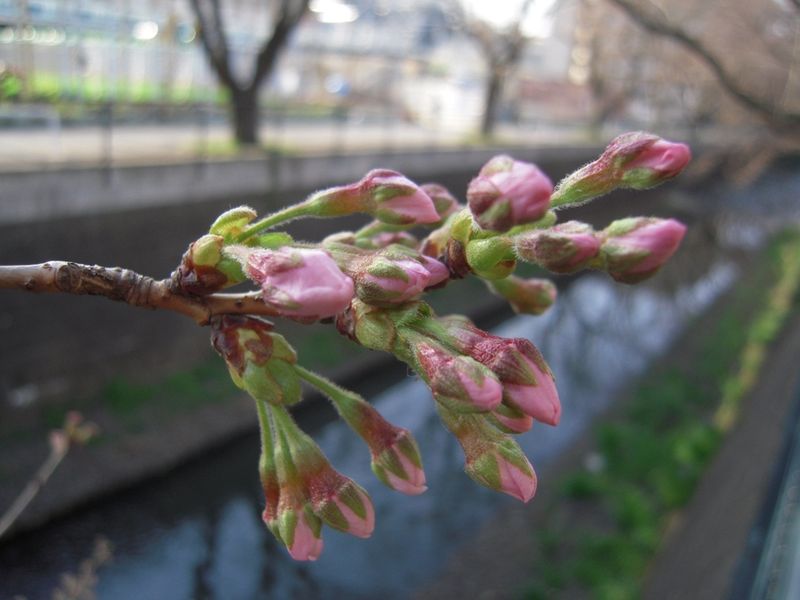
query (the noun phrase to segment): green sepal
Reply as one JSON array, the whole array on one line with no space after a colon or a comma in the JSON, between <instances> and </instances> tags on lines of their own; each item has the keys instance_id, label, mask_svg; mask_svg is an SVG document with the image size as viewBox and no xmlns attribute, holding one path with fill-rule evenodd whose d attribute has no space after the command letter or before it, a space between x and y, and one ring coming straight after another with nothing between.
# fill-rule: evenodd
<instances>
[{"instance_id":1,"label":"green sepal","mask_svg":"<svg viewBox=\"0 0 800 600\"><path fill-rule=\"evenodd\" d=\"M247 206L240 206L222 213L214 222L209 229L209 233L222 236L227 241L231 241L252 221L256 218L257 214L255 210Z\"/></svg>"}]
</instances>

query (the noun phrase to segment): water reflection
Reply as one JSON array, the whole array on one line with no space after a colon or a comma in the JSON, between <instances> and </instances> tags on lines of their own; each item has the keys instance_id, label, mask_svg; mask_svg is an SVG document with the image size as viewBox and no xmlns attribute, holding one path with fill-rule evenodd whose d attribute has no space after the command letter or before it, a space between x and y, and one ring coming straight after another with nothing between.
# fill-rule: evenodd
<instances>
[{"instance_id":1,"label":"water reflection","mask_svg":"<svg viewBox=\"0 0 800 600\"><path fill-rule=\"evenodd\" d=\"M325 551L315 564L294 563L260 523L261 496L255 472L259 445L255 436L182 469L167 478L64 521L0 551L4 574L0 586L1 595L21 593L31 598L45 597L58 581L59 572L75 569L76 557L90 554L93 536L104 534L115 545L114 562L101 570L97 593L99 599L196 598L403 598L433 577L455 550L468 541L482 523L513 500L475 485L462 472L462 455L454 439L439 424L426 387L410 377L373 399L386 418L413 431L422 449L430 490L419 497L404 497L385 488L371 475L365 446L337 420L318 426L305 423L337 468L366 486L376 506L377 522L374 537L365 541L325 529ZM661 352L691 316L700 312L736 278L736 268L728 262L713 264L705 276L668 293L647 287L626 288L590 274L574 282L546 317L515 317L495 330L498 335L526 337L536 342L555 371L563 404L563 422L556 428L539 426L519 440L535 466L548 463L579 435L593 414L610 404L617 390Z\"/></svg>"}]
</instances>

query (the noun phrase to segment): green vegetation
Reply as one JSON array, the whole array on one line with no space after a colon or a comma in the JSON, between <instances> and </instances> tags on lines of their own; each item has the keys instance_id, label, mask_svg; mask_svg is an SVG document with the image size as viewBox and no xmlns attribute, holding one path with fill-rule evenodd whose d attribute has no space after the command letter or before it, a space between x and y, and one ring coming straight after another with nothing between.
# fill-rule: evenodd
<instances>
[{"instance_id":1,"label":"green vegetation","mask_svg":"<svg viewBox=\"0 0 800 600\"><path fill-rule=\"evenodd\" d=\"M537 533L539 549L534 571L536 582L523 595L528 599L551 598L581 589L596 598L612 600L638 598L642 577L661 540L661 536L676 511L685 505L727 430L735 423L741 400L756 383L769 343L775 339L790 314L800 305L800 232L786 232L772 241L757 263L760 269L734 290L731 300L701 343L689 344L682 355L651 373L632 393L623 415L598 427L594 470L581 469L566 476L549 512L548 525Z\"/></svg>"}]
</instances>

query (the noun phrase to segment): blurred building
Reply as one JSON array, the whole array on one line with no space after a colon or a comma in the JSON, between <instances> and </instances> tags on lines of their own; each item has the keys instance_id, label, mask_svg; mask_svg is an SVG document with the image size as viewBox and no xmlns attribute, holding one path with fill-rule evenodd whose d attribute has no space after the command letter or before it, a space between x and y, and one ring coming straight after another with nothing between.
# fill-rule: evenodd
<instances>
[{"instance_id":1,"label":"blurred building","mask_svg":"<svg viewBox=\"0 0 800 600\"><path fill-rule=\"evenodd\" d=\"M272 79L265 83L269 92L266 101L333 107L350 118L369 118L375 114L411 119L441 128L471 130L481 114L486 64L473 42L455 25L445 3L429 0L312 0L310 13L302 22ZM0 0L0 71L15 76L19 86L7 86L4 99L134 102L207 102L220 100L217 83L197 40L196 22L188 0ZM555 110L560 118L570 118L582 101L569 80L575 18L575 6L568 3L554 11L549 35L531 40L506 97L501 116L517 119L542 119ZM226 0L221 3L234 70L245 78L271 23L263 2L257 0Z\"/></svg>"}]
</instances>

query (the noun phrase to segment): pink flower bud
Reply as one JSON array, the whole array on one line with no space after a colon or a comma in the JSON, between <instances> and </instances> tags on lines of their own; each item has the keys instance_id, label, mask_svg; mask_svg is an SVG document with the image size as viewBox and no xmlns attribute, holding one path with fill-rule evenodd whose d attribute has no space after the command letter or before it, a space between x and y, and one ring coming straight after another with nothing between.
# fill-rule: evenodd
<instances>
[{"instance_id":1,"label":"pink flower bud","mask_svg":"<svg viewBox=\"0 0 800 600\"><path fill-rule=\"evenodd\" d=\"M341 271L327 252L317 249L283 247L276 250L256 250L250 253L247 259L246 271L248 276L261 286L263 299L266 304L276 309L282 316L323 318L332 316L346 308L354 294L353 281Z\"/></svg>"},{"instance_id":2,"label":"pink flower bud","mask_svg":"<svg viewBox=\"0 0 800 600\"><path fill-rule=\"evenodd\" d=\"M690 149L684 144L666 141L655 135L643 132L631 132L620 135L611 142L598 159L569 175L559 183L552 197L552 206L577 205L607 193L617 188L645 189L656 186L673 177L682 171L691 159Z\"/></svg>"},{"instance_id":3,"label":"pink flower bud","mask_svg":"<svg viewBox=\"0 0 800 600\"><path fill-rule=\"evenodd\" d=\"M675 219L640 218L625 219L612 223L605 231L607 237L601 248L601 254L606 270L612 278L623 283L636 283L653 275L676 251L685 234L686 227Z\"/></svg>"},{"instance_id":4,"label":"pink flower bud","mask_svg":"<svg viewBox=\"0 0 800 600\"><path fill-rule=\"evenodd\" d=\"M422 189L432 200L440 219L444 220L462 208L457 199L442 185L435 183L422 184Z\"/></svg>"},{"instance_id":5,"label":"pink flower bud","mask_svg":"<svg viewBox=\"0 0 800 600\"><path fill-rule=\"evenodd\" d=\"M350 479L341 474L334 469L326 462L314 473L300 473L306 482L314 512L328 525L338 530L363 538L369 537L373 533L375 516L373 505L366 491Z\"/></svg>"},{"instance_id":6,"label":"pink flower bud","mask_svg":"<svg viewBox=\"0 0 800 600\"><path fill-rule=\"evenodd\" d=\"M398 172L386 169L376 169L369 172L357 185L362 197L368 198L370 203L367 211L380 221L393 224L417 224L436 223L441 219L430 197L416 184Z\"/></svg>"},{"instance_id":7,"label":"pink flower bud","mask_svg":"<svg viewBox=\"0 0 800 600\"><path fill-rule=\"evenodd\" d=\"M520 338L508 339L493 335L474 326L468 319L455 317L439 320L447 329L448 336L447 342L488 368L494 373L502 384L504 398L507 403L537 420L550 425L557 425L560 419L561 409L559 398L552 373L538 350L530 341Z\"/></svg>"},{"instance_id":8,"label":"pink flower bud","mask_svg":"<svg viewBox=\"0 0 800 600\"><path fill-rule=\"evenodd\" d=\"M404 429L398 429L393 439L388 445L384 442L384 448L377 452L373 450L371 469L381 481L395 490L408 495L418 495L427 490L425 476L416 442L408 431Z\"/></svg>"},{"instance_id":9,"label":"pink flower bud","mask_svg":"<svg viewBox=\"0 0 800 600\"><path fill-rule=\"evenodd\" d=\"M357 297L366 303L378 306L389 306L407 302L421 295L425 289L438 285L449 278L449 271L445 265L434 259L402 246L393 245L375 253L371 253L359 260L351 261L346 268L355 281L355 289Z\"/></svg>"},{"instance_id":10,"label":"pink flower bud","mask_svg":"<svg viewBox=\"0 0 800 600\"><path fill-rule=\"evenodd\" d=\"M307 507L294 508L286 506L280 509L278 521L278 529L282 540L293 559L304 561L316 561L323 549L323 541L321 535L321 524L318 517Z\"/></svg>"},{"instance_id":11,"label":"pink flower bud","mask_svg":"<svg viewBox=\"0 0 800 600\"><path fill-rule=\"evenodd\" d=\"M482 228L497 231L506 231L513 226L536 221L543 217L549 208L553 187L550 179L533 164L517 161L507 155L499 155L487 162L476 177L469 185L467 195L469 207L476 221Z\"/></svg>"},{"instance_id":12,"label":"pink flower bud","mask_svg":"<svg viewBox=\"0 0 800 600\"><path fill-rule=\"evenodd\" d=\"M496 376L488 369L468 356L461 356L448 353L443 347L429 343L418 341L413 344L413 352L421 370L421 374L431 388L438 400L483 411L492 409L502 401L502 387Z\"/></svg>"},{"instance_id":13,"label":"pink flower bud","mask_svg":"<svg viewBox=\"0 0 800 600\"><path fill-rule=\"evenodd\" d=\"M624 166L625 172L624 181L639 189L643 186L650 187L675 176L683 170L691 159L691 151L686 144L670 142L662 139L658 139L637 153L633 159L626 162ZM642 169L641 173L634 172Z\"/></svg>"},{"instance_id":14,"label":"pink flower bud","mask_svg":"<svg viewBox=\"0 0 800 600\"><path fill-rule=\"evenodd\" d=\"M570 221L547 229L528 232L516 237L516 247L518 255L525 260L539 265L555 273L571 273L586 267L599 252L601 241L589 225L574 221Z\"/></svg>"},{"instance_id":15,"label":"pink flower bud","mask_svg":"<svg viewBox=\"0 0 800 600\"><path fill-rule=\"evenodd\" d=\"M523 314L539 315L543 313L554 304L557 294L556 286L550 280L537 278L523 279L512 275L504 279L494 281L490 283L490 289L507 300L516 313Z\"/></svg>"},{"instance_id":16,"label":"pink flower bud","mask_svg":"<svg viewBox=\"0 0 800 600\"><path fill-rule=\"evenodd\" d=\"M482 414L457 414L440 406L439 412L445 424L457 438L464 452L466 473L479 484L508 494L524 502L529 501L535 494L537 483L536 475L533 468L516 441L491 426Z\"/></svg>"},{"instance_id":17,"label":"pink flower bud","mask_svg":"<svg viewBox=\"0 0 800 600\"><path fill-rule=\"evenodd\" d=\"M504 404L499 404L490 414L491 420L500 430L507 433L518 434L527 432L531 429L533 422L533 418L517 409L509 407Z\"/></svg>"}]
</instances>

